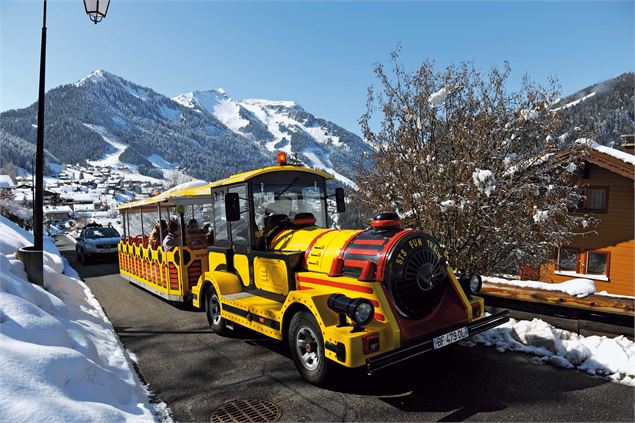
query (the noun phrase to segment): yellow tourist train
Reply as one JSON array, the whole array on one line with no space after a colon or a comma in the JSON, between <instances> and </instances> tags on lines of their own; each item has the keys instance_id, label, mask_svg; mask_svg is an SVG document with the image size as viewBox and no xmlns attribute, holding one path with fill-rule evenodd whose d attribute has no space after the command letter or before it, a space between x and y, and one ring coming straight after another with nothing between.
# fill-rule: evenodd
<instances>
[{"instance_id":1,"label":"yellow tourist train","mask_svg":"<svg viewBox=\"0 0 635 423\"><path fill-rule=\"evenodd\" d=\"M119 264L122 277L170 301L191 302L193 306L205 310L211 328L219 335L226 334L239 325L287 343L296 367L306 380L319 385L327 379L336 365L353 368L365 365L368 374L499 325L510 319L507 311L486 317L483 299L477 295L481 281L479 275L462 275L458 278L447 263L444 251L434 239L422 232L405 229L396 213L377 213L366 230L334 229L329 221L326 183L332 176L320 170L287 164L285 154L278 154L278 165L241 173L213 183L167 191L154 197L118 206L124 221L124 235L118 247ZM344 192L338 187L334 195L337 212L345 212ZM172 242L166 242L167 231Z\"/></svg>"}]
</instances>

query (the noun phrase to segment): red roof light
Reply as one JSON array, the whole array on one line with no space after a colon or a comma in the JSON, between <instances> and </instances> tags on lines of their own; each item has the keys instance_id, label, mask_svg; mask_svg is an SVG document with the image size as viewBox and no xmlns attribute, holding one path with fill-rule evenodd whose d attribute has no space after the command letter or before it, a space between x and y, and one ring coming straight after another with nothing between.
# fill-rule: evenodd
<instances>
[{"instance_id":1,"label":"red roof light","mask_svg":"<svg viewBox=\"0 0 635 423\"><path fill-rule=\"evenodd\" d=\"M283 166L283 165L287 165L287 156L286 152L282 151L281 151L277 153L277 164Z\"/></svg>"}]
</instances>

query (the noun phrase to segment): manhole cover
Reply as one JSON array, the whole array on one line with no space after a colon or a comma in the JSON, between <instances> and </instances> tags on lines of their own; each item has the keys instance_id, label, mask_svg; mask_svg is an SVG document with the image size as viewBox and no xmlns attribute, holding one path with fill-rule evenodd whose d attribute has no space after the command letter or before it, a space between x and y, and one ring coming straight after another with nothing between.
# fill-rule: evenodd
<instances>
[{"instance_id":1,"label":"manhole cover","mask_svg":"<svg viewBox=\"0 0 635 423\"><path fill-rule=\"evenodd\" d=\"M211 417L211 422L215 423L236 422L269 422L278 421L282 415L282 411L279 406L269 401L254 399L247 399L245 400L235 400L229 401L215 410Z\"/></svg>"}]
</instances>

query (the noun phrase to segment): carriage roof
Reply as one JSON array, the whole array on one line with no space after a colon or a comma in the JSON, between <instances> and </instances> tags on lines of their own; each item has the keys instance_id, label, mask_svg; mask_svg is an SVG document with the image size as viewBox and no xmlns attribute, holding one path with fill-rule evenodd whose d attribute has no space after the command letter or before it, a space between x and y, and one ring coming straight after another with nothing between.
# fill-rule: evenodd
<instances>
[{"instance_id":1,"label":"carriage roof","mask_svg":"<svg viewBox=\"0 0 635 423\"><path fill-rule=\"evenodd\" d=\"M117 208L121 210L124 209L143 208L157 205L159 203L164 206L199 204L201 200L208 199L210 195L210 190L213 188L245 182L257 176L268 173L291 171L296 171L315 174L323 177L326 179L333 179L333 176L323 171L315 169L299 166L285 165L283 166L271 166L237 174L228 177L208 184L187 187L176 189L171 189L155 196L145 199L121 204Z\"/></svg>"}]
</instances>

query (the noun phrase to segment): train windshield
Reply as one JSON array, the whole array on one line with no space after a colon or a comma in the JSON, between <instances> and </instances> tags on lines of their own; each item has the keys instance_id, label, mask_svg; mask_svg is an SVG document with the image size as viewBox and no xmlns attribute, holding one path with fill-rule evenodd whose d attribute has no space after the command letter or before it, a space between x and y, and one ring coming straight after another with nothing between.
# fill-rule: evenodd
<instances>
[{"instance_id":1,"label":"train windshield","mask_svg":"<svg viewBox=\"0 0 635 423\"><path fill-rule=\"evenodd\" d=\"M316 220L315 225L326 228L326 206L324 188L324 180L321 176L304 173L292 174L286 171L283 179L280 175L266 175L253 183L253 195L255 223L258 230L264 230L267 217L275 215L285 215L292 221L299 213L311 213Z\"/></svg>"}]
</instances>

